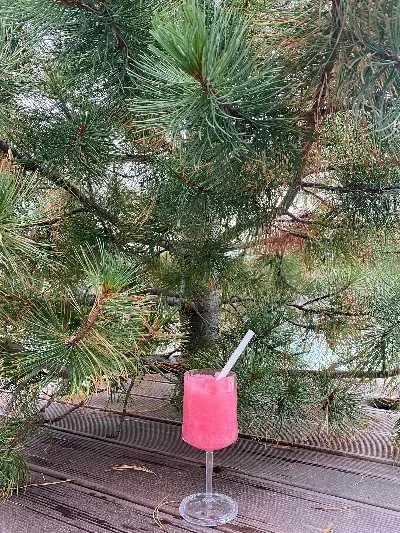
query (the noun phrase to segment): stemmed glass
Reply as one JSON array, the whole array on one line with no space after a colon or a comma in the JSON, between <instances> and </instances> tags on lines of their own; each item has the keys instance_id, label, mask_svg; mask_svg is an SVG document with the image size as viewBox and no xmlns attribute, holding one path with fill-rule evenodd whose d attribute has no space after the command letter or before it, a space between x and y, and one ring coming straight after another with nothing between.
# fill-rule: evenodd
<instances>
[{"instance_id":1,"label":"stemmed glass","mask_svg":"<svg viewBox=\"0 0 400 533\"><path fill-rule=\"evenodd\" d=\"M236 502L229 496L213 492L212 487L213 459L213 451L227 447L238 439L237 408L237 388L236 373L230 372L227 376L217 380L218 371L211 369L186 371L184 377L184 391L182 437L186 442L195 447L206 451L206 487L204 493L193 494L184 498L181 503L179 509L181 516L187 521L197 525L208 526L214 526L230 522L236 517L238 510Z\"/></svg>"}]
</instances>

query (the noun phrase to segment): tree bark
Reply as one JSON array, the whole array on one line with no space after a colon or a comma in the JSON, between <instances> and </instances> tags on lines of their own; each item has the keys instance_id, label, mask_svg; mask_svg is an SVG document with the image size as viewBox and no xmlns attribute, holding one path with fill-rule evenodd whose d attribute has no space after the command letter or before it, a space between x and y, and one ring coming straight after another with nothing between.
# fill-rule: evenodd
<instances>
[{"instance_id":1,"label":"tree bark","mask_svg":"<svg viewBox=\"0 0 400 533\"><path fill-rule=\"evenodd\" d=\"M193 301L190 305L186 305L183 310L183 322L187 325L188 337L188 341L185 347L188 353L194 353L196 350L210 346L218 339L220 333L221 315L221 294L219 290L213 289L200 299Z\"/></svg>"}]
</instances>

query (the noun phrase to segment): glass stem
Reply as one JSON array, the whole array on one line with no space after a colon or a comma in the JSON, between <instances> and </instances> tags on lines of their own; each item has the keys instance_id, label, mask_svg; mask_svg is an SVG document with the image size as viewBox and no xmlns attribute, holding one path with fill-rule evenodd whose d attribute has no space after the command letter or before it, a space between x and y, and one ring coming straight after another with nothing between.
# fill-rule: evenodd
<instances>
[{"instance_id":1,"label":"glass stem","mask_svg":"<svg viewBox=\"0 0 400 533\"><path fill-rule=\"evenodd\" d=\"M206 497L211 497L212 495L212 486L213 464L213 452L208 452L207 450L206 455Z\"/></svg>"}]
</instances>

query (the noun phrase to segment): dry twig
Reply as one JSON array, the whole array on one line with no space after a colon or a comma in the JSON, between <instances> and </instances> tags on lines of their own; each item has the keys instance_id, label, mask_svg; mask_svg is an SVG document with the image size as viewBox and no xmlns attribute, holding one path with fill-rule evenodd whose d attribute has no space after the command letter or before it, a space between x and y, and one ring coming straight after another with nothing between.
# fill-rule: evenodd
<instances>
[{"instance_id":1,"label":"dry twig","mask_svg":"<svg viewBox=\"0 0 400 533\"><path fill-rule=\"evenodd\" d=\"M105 470L108 471L123 471L130 470L141 471L153 474L155 474L155 472L143 466L132 465L128 465L125 464L121 465L114 465L109 469Z\"/></svg>"}]
</instances>

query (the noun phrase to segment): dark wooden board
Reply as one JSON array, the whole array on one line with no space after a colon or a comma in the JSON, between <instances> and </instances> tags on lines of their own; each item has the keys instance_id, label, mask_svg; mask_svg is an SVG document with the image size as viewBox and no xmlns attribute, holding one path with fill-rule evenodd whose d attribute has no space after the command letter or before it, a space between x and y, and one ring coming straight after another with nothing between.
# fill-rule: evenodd
<instances>
[{"instance_id":1,"label":"dark wooden board","mask_svg":"<svg viewBox=\"0 0 400 533\"><path fill-rule=\"evenodd\" d=\"M371 408L367 408L370 418L369 423L365 429L355 431L353 435L346 439L324 434L315 423L294 423L290 421L283 425L279 434L279 440L289 443L306 446L310 448L329 450L374 458L386 458L400 463L400 454L392 445L392 436L395 423L400 417L400 413ZM149 375L133 388L131 398L128 407L128 413L134 416L146 417L161 420L180 421L180 413L170 404L169 399L173 391L173 376L166 377L154 376ZM120 412L122 408L122 398L109 400L103 392L91 398L88 405L100 409L109 409L116 412Z\"/></svg>"},{"instance_id":2,"label":"dark wooden board","mask_svg":"<svg viewBox=\"0 0 400 533\"><path fill-rule=\"evenodd\" d=\"M68 482L55 485L45 485L28 488L24 494L0 505L0 533L78 533L82 532L93 533L160 533L162 530L159 523L177 533L186 533L192 531L201 531L201 528L193 528L178 518L162 512L156 512L153 518L153 512L150 508L93 489L80 486L73 483ZM48 482L58 482L57 478L35 474L34 481L39 483Z\"/></svg>"},{"instance_id":3,"label":"dark wooden board","mask_svg":"<svg viewBox=\"0 0 400 533\"><path fill-rule=\"evenodd\" d=\"M361 460L305 450L267 446L241 438L236 445L216 454L215 490L232 495L239 503L239 516L233 524L218 529L240 533L323 533L333 522L332 533L400 533L400 488L398 467ZM178 521L167 524L167 531L179 533L178 503L185 495L202 490L204 479L204 454L186 445L180 438L180 427L174 424L148 421L146 429L142 432L144 421L139 419L136 434L139 444L132 439L130 444L72 434L68 430L51 432L32 443L26 457L37 471L51 472L55 476L72 478L78 486L121 500L145 509L143 521L150 527L163 531L155 524L151 525L153 511L162 500L174 501L161 507L168 517ZM119 472L110 470L114 464L134 465L152 471L134 470ZM52 490L52 486L31 489L17 501L22 502L33 491ZM83 496L81 504L85 512L89 512L93 504ZM184 525L192 532L199 529ZM56 490L68 490L64 485ZM107 417L103 417L102 423L107 423ZM117 514L115 520L123 519Z\"/></svg>"},{"instance_id":4,"label":"dark wooden board","mask_svg":"<svg viewBox=\"0 0 400 533\"><path fill-rule=\"evenodd\" d=\"M31 441L25 452L36 482L72 480L63 484L31 486L23 493L0 505L0 533L119 533L136 531L140 533L166 532L172 533L205 532L211 529L192 526L181 519L178 512L179 501L186 495L203 490L205 472L204 453L189 446L181 440L180 415L168 401L173 387L167 380L154 377L145 380L134 389L127 416L121 421L122 399L108 400L102 392L92 398L89 406L73 412ZM241 438L233 445L215 454L214 490L229 494L239 502L239 515L233 523L215 529L228 533L400 533L400 476L399 455L390 445L390 434L397 415L371 410L376 419L367 431L358 432L354 439L326 441L315 434L302 434L302 430L286 428L286 438L299 446L266 443L248 438ZM64 404L55 404L45 413L50 419L62 415L70 408ZM112 469L119 463L139 468L119 472Z\"/></svg>"}]
</instances>

